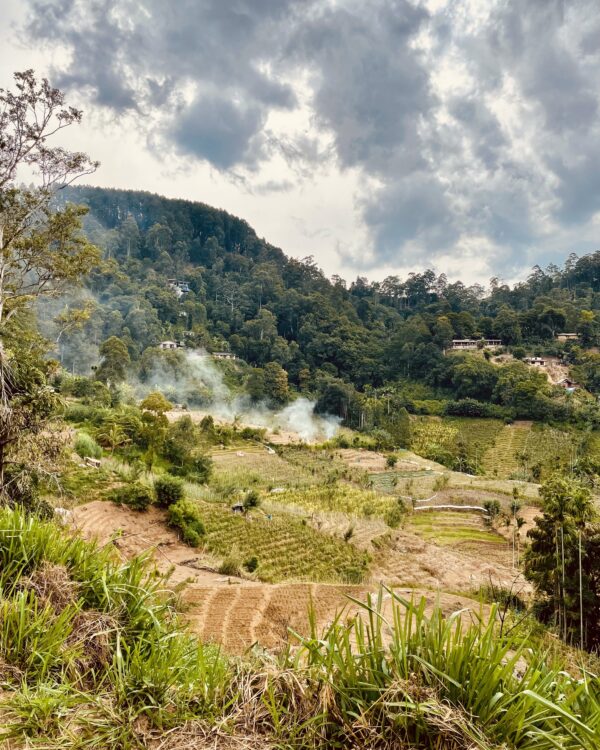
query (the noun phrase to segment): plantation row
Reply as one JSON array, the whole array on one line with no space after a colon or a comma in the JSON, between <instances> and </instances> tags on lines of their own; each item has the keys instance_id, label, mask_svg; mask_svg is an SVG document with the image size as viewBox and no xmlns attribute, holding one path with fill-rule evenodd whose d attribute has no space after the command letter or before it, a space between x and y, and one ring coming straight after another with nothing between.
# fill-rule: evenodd
<instances>
[{"instance_id":1,"label":"plantation row","mask_svg":"<svg viewBox=\"0 0 600 750\"><path fill-rule=\"evenodd\" d=\"M206 527L206 544L212 552L225 558L238 558L239 563L256 556L258 564L257 574L264 581L276 582L286 580L325 582L360 583L369 575L369 558L352 545L316 531L304 521L288 514L270 517L260 511L244 517L233 514L229 508L215 503L200 503L199 510Z\"/></svg>"}]
</instances>

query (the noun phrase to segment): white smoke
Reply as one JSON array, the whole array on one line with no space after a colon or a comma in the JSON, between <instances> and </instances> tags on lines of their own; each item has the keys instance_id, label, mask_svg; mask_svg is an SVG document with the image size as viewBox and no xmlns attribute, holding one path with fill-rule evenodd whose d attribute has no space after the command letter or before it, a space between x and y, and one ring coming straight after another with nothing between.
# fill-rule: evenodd
<instances>
[{"instance_id":1,"label":"white smoke","mask_svg":"<svg viewBox=\"0 0 600 750\"><path fill-rule=\"evenodd\" d=\"M136 395L141 398L151 391L160 390L171 402L187 406L191 409L199 408L203 412L226 421L266 428L272 431L283 431L294 433L301 441L310 442L332 438L338 431L342 419L329 415L315 415L315 402L301 397L280 410L273 410L264 403L256 404L251 402L250 397L233 394L225 382L222 373L210 355L202 351L177 351L177 359L180 364L176 367L166 359L158 361L144 383L135 384Z\"/></svg>"}]
</instances>

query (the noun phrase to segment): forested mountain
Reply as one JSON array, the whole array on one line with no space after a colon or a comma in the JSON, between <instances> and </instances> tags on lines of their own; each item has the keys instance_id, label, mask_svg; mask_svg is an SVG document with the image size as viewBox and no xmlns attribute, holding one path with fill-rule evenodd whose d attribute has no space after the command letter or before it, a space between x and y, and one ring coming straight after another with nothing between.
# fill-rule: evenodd
<instances>
[{"instance_id":1,"label":"forested mountain","mask_svg":"<svg viewBox=\"0 0 600 750\"><path fill-rule=\"evenodd\" d=\"M74 320L64 305L41 316L47 321L58 316L59 353L66 368L87 375L100 359L98 347L114 336L124 343L133 367L144 370L144 364L161 340L170 339L214 351L230 350L255 368L283 367L293 388L314 393L323 400L323 407L349 418L354 394L392 385L394 392L410 387L413 400L473 399L527 412L547 412L548 403L532 407L529 390L518 405L506 385L499 388L500 369L484 359L443 356L453 338L497 338L520 360L526 353L555 354L577 367L577 377L591 392L600 390L598 355L593 351L600 339L600 252L579 258L571 254L563 267L534 268L527 280L512 287L492 278L489 289L452 282L430 270L373 283L362 277L349 284L337 276L327 280L313 257L294 260L259 237L246 222L202 203L167 199L145 192L70 186L62 191L59 199L89 206L84 228L89 239L103 251L103 266L93 271L87 285L87 312ZM536 394L541 387L539 376L517 363L519 378L529 380ZM579 341L559 344L554 336L563 331L579 333ZM188 285L182 294L168 281L173 279ZM565 418L562 406L554 416Z\"/></svg>"}]
</instances>

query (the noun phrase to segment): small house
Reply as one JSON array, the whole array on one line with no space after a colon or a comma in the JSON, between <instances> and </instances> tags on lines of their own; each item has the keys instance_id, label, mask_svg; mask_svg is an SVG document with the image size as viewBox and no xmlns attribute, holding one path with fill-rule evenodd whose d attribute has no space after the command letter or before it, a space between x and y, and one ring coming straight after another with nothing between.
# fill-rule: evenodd
<instances>
[{"instance_id":1,"label":"small house","mask_svg":"<svg viewBox=\"0 0 600 750\"><path fill-rule=\"evenodd\" d=\"M543 358L537 357L532 357L528 358L524 358L526 359L524 361L528 364L532 366L540 367L544 367L546 366L546 362Z\"/></svg>"},{"instance_id":2,"label":"small house","mask_svg":"<svg viewBox=\"0 0 600 750\"><path fill-rule=\"evenodd\" d=\"M231 509L234 514L244 514L245 509L243 504L239 502L237 502L231 506Z\"/></svg>"},{"instance_id":3,"label":"small house","mask_svg":"<svg viewBox=\"0 0 600 750\"><path fill-rule=\"evenodd\" d=\"M192 291L187 281L180 281L176 279L168 279L168 285L170 289L174 292L180 301L183 295Z\"/></svg>"},{"instance_id":4,"label":"small house","mask_svg":"<svg viewBox=\"0 0 600 750\"><path fill-rule=\"evenodd\" d=\"M569 378L565 378L559 381L558 385L564 388L568 392L572 393L580 387L576 382Z\"/></svg>"},{"instance_id":5,"label":"small house","mask_svg":"<svg viewBox=\"0 0 600 750\"><path fill-rule=\"evenodd\" d=\"M556 338L559 342L578 341L580 336L576 333L567 333L563 332L556 334Z\"/></svg>"},{"instance_id":6,"label":"small house","mask_svg":"<svg viewBox=\"0 0 600 750\"><path fill-rule=\"evenodd\" d=\"M482 344L484 348L493 347L493 348L502 346L502 341L494 339L457 339L452 341L452 349L457 350L477 350Z\"/></svg>"},{"instance_id":7,"label":"small house","mask_svg":"<svg viewBox=\"0 0 600 750\"><path fill-rule=\"evenodd\" d=\"M237 356L233 353L229 352L213 352L211 356L215 359L226 360L236 360Z\"/></svg>"},{"instance_id":8,"label":"small house","mask_svg":"<svg viewBox=\"0 0 600 750\"><path fill-rule=\"evenodd\" d=\"M176 349L180 346L177 342L173 341L163 341L161 342L160 342L159 346L161 350L167 350Z\"/></svg>"},{"instance_id":9,"label":"small house","mask_svg":"<svg viewBox=\"0 0 600 750\"><path fill-rule=\"evenodd\" d=\"M452 349L462 350L477 349L477 340L467 339L457 339L452 341Z\"/></svg>"},{"instance_id":10,"label":"small house","mask_svg":"<svg viewBox=\"0 0 600 750\"><path fill-rule=\"evenodd\" d=\"M99 469L101 466L101 460L90 457L85 457L84 459L84 463L88 466L90 467Z\"/></svg>"}]
</instances>

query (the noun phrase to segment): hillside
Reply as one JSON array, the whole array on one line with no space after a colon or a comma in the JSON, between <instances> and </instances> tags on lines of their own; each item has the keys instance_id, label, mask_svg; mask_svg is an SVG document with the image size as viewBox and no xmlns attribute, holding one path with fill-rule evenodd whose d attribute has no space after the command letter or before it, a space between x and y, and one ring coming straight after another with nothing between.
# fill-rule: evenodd
<instances>
[{"instance_id":1,"label":"hillside","mask_svg":"<svg viewBox=\"0 0 600 750\"><path fill-rule=\"evenodd\" d=\"M316 401L318 410L338 416L353 429L382 429L401 441L403 427L395 413L402 407L411 412L590 423L598 419L596 403L587 392L597 393L600 293L598 282L599 253L586 256L551 274L536 267L527 281L512 288L494 283L489 291L450 282L430 271L373 283L361 278L348 285L341 279L326 280L314 259L294 260L256 235L246 222L201 203L167 199L147 193L74 186L61 191L61 200L88 205L85 233L102 251L105 263L91 273L84 292L74 292L71 300L49 303L40 311L40 325L49 338L58 342L56 354L67 371L87 376L106 358L105 342L118 340L126 348L125 375L137 381L173 380L172 369L184 367L184 351L227 351L239 357L239 368L230 368L231 386L254 399L285 403L292 394L307 394ZM468 351L445 356L454 339L496 338L515 357L490 359ZM579 385L574 395L520 360L531 354L549 356ZM100 381L121 379L120 369L97 368ZM156 349L162 340L180 343L183 348L165 352ZM577 333L577 340L564 342L555 337L562 329Z\"/></svg>"}]
</instances>

